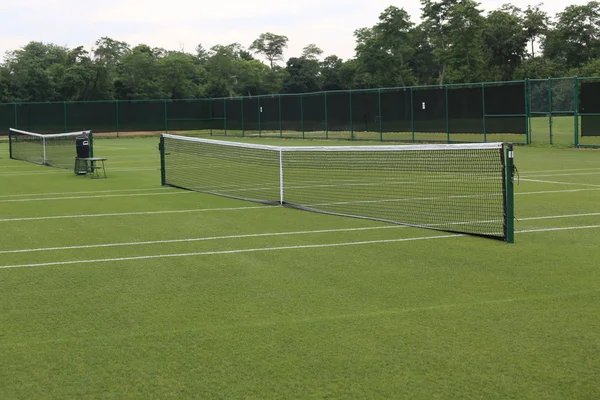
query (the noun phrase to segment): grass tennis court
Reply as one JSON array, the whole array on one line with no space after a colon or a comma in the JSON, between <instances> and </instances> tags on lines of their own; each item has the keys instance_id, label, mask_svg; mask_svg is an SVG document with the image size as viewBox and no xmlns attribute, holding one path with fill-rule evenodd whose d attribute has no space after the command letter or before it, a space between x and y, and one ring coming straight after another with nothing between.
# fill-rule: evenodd
<instances>
[{"instance_id":1,"label":"grass tennis court","mask_svg":"<svg viewBox=\"0 0 600 400\"><path fill-rule=\"evenodd\" d=\"M8 159L8 143L0 145L0 399L212 398L232 399L335 398L377 398L592 399L600 397L600 239L600 153L594 150L518 147L515 158L521 176L515 195L517 231L515 244L263 205L161 187L157 138L96 140L94 154L107 158L108 179L92 180L66 171ZM257 143L294 145L322 143L256 138Z\"/></svg>"}]
</instances>

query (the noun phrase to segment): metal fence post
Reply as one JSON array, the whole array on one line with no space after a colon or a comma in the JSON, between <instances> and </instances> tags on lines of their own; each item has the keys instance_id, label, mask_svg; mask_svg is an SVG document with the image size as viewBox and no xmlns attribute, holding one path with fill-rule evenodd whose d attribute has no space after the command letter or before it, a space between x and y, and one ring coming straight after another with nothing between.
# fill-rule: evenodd
<instances>
[{"instance_id":1,"label":"metal fence post","mask_svg":"<svg viewBox=\"0 0 600 400\"><path fill-rule=\"evenodd\" d=\"M482 83L481 87L482 89L482 105L483 117L482 115L483 122L482 120L483 126L483 132L484 142L487 142L487 123L486 116L485 95L485 83Z\"/></svg>"},{"instance_id":2,"label":"metal fence post","mask_svg":"<svg viewBox=\"0 0 600 400\"><path fill-rule=\"evenodd\" d=\"M380 141L383 141L383 130L382 119L381 100L381 89L378 89L378 111L379 125Z\"/></svg>"},{"instance_id":3,"label":"metal fence post","mask_svg":"<svg viewBox=\"0 0 600 400\"><path fill-rule=\"evenodd\" d=\"M575 147L579 147L579 109L578 111L579 105L579 79L576 74L573 79L574 79L573 87L574 103L574 143Z\"/></svg>"}]
</instances>

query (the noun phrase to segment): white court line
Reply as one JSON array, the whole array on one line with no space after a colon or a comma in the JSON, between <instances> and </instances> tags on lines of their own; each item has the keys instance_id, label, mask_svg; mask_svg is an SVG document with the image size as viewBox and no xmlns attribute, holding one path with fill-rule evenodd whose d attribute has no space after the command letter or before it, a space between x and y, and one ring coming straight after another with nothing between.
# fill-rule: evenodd
<instances>
[{"instance_id":1,"label":"white court line","mask_svg":"<svg viewBox=\"0 0 600 400\"><path fill-rule=\"evenodd\" d=\"M520 178L521 181L549 184L568 185L588 186L593 187L600 187L600 185L596 184L577 183L575 182L562 182L554 181L540 180L532 179Z\"/></svg>"},{"instance_id":2,"label":"white court line","mask_svg":"<svg viewBox=\"0 0 600 400\"><path fill-rule=\"evenodd\" d=\"M318 248L334 247L358 245L399 242L406 242L413 241L465 236L466 235L451 234L449 235L429 236L371 241L351 242L325 244L305 245L287 246L263 248L257 248L215 251L186 253L155 255L111 258L88 260L81 260L27 264L10 265L0 266L0 269L47 266L58 265L64 265L86 263L93 263L136 260L165 258L184 257L207 255L215 255L257 252L283 250L295 249Z\"/></svg>"},{"instance_id":3,"label":"white court line","mask_svg":"<svg viewBox=\"0 0 600 400\"><path fill-rule=\"evenodd\" d=\"M43 175L62 174L70 172L68 169L52 168L52 170L46 171L29 171L5 172L0 172L0 177L28 176L33 175ZM121 168L110 168L110 164L107 164L107 171L126 172L151 171L161 170L159 166L155 167L143 167Z\"/></svg>"},{"instance_id":4,"label":"white court line","mask_svg":"<svg viewBox=\"0 0 600 400\"><path fill-rule=\"evenodd\" d=\"M106 217L141 215L152 215L161 214L182 213L204 212L221 211L228 211L254 209L267 209L272 210L281 208L269 206L261 206L234 207L228 208L208 208L198 209L176 210L151 211L143 212L108 213L98 214L82 214L68 215L52 216L34 217L10 218L0 219L0 222L30 221L60 219L83 218Z\"/></svg>"},{"instance_id":5,"label":"white court line","mask_svg":"<svg viewBox=\"0 0 600 400\"><path fill-rule=\"evenodd\" d=\"M0 198L26 197L35 196L63 195L81 194L104 193L132 192L146 191L174 189L169 187L155 187L157 188L134 189L108 190L85 191L69 192L56 192L36 193L22 194L4 195L0 195Z\"/></svg>"},{"instance_id":6,"label":"white court line","mask_svg":"<svg viewBox=\"0 0 600 400\"><path fill-rule=\"evenodd\" d=\"M180 239L145 241L138 242L116 243L71 246L28 249L12 250L0 250L0 254L37 252L62 250L83 249L110 247L132 246L141 245L181 243L204 241L249 238L300 235L325 233L348 232L373 230L388 229L398 229L407 228L407 226L395 225L387 225L385 226L350 228L330 229L320 230L298 231L267 233L247 234L220 236Z\"/></svg>"},{"instance_id":7,"label":"white court line","mask_svg":"<svg viewBox=\"0 0 600 400\"><path fill-rule=\"evenodd\" d=\"M575 176L592 175L596 175L600 174L600 171L596 172L576 173L556 174L537 174L529 175L525 174L522 178L540 177L544 177L565 176Z\"/></svg>"},{"instance_id":8,"label":"white court line","mask_svg":"<svg viewBox=\"0 0 600 400\"><path fill-rule=\"evenodd\" d=\"M169 254L112 258L81 260L24 264L6 265L0 266L0 269L51 266L60 265L83 264L111 262L156 259L189 257L209 255L217 255L260 252L303 249L316 248L326 248L348 246L405 242L440 239L444 238L463 237L468 235L460 234L450 234L446 235L430 236L367 241L304 245L258 248L228 250ZM587 226L537 229L533 230L519 231L516 233L527 233L557 231L580 229L591 229L600 228L600 224Z\"/></svg>"},{"instance_id":9,"label":"white court line","mask_svg":"<svg viewBox=\"0 0 600 400\"><path fill-rule=\"evenodd\" d=\"M581 171L600 171L600 168L581 168L577 169L569 169L549 170L529 171L526 172L529 173L534 174L543 173L541 174L556 172L560 172Z\"/></svg>"},{"instance_id":10,"label":"white court line","mask_svg":"<svg viewBox=\"0 0 600 400\"><path fill-rule=\"evenodd\" d=\"M133 197L144 196L167 195L190 194L195 192L182 190L180 191L176 191L149 193L123 194L104 195L94 196L78 196L60 197L38 198L16 199L0 200L0 203L13 202L47 201L57 200L80 199L104 198L123 197Z\"/></svg>"},{"instance_id":11,"label":"white court line","mask_svg":"<svg viewBox=\"0 0 600 400\"><path fill-rule=\"evenodd\" d=\"M207 237L179 239L169 239L149 241L110 243L101 244L55 247L9 250L0 250L0 254L22 253L64 250L83 249L145 245L179 243L185 243L201 241L221 240L262 237L269 237L299 235L324 233L347 232L388 229L399 229L408 228L408 225L384 225L383 226L367 227L330 229L320 230L297 231L266 233L231 235ZM524 221L565 218L572 218L590 216L600 216L600 213L590 213L586 214L578 214L532 217L519 219L519 221Z\"/></svg>"}]
</instances>

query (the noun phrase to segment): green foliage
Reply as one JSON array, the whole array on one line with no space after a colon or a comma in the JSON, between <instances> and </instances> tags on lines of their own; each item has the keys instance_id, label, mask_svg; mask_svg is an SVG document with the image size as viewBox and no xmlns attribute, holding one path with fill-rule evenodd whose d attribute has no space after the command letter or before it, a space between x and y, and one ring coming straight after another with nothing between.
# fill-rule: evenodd
<instances>
[{"instance_id":1,"label":"green foliage","mask_svg":"<svg viewBox=\"0 0 600 400\"><path fill-rule=\"evenodd\" d=\"M99 38L89 54L83 47L68 48L49 43L33 42L8 53L0 67L0 102L21 101L53 101L170 98L215 97L327 90L337 90L543 78L573 75L598 75L600 54L600 3L594 1L581 5L568 5L553 18L545 12L542 5L529 5L524 11L508 3L484 15L476 0L421 0L421 19L417 25L406 10L393 5L383 10L374 26L354 30L355 56L344 60L332 53L323 58L323 50L315 43L306 44L300 56L294 55L281 66L289 40L286 36L268 32L261 34L246 48L240 44L216 45L207 50L201 43L190 53L153 48L145 44L132 48L129 44L107 37Z\"/></svg>"},{"instance_id":2,"label":"green foliage","mask_svg":"<svg viewBox=\"0 0 600 400\"><path fill-rule=\"evenodd\" d=\"M270 64L271 69L273 69L277 61L283 60L283 50L287 47L288 39L286 36L274 34L269 32L260 35L251 45L249 49L266 57Z\"/></svg>"}]
</instances>

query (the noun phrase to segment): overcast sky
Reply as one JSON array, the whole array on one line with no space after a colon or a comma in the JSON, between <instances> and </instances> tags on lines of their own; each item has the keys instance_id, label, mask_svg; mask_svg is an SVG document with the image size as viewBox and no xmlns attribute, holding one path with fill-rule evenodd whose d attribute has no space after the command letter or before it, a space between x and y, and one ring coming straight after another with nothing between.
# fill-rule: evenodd
<instances>
[{"instance_id":1,"label":"overcast sky","mask_svg":"<svg viewBox=\"0 0 600 400\"><path fill-rule=\"evenodd\" d=\"M247 48L260 33L271 32L287 36L290 42L284 58L299 56L303 47L312 42L324 50L325 55L334 54L344 59L353 57L355 44L353 33L357 28L374 26L381 11L390 5L404 7L416 23L421 11L419 0L392 1L388 0L104 0L95 1L73 0L0 0L0 59L6 51L17 49L32 41L49 42L69 47L83 45L89 50L98 38L106 36L134 45L142 43L155 47L193 52L199 42L207 49L217 44L224 45L237 42ZM588 1L576 0L568 2L549 0L542 8L552 15L563 10L566 4L584 4ZM507 2L502 0L481 0L483 10L492 10ZM524 9L529 4L538 4L525 0L515 0L511 3Z\"/></svg>"}]
</instances>

